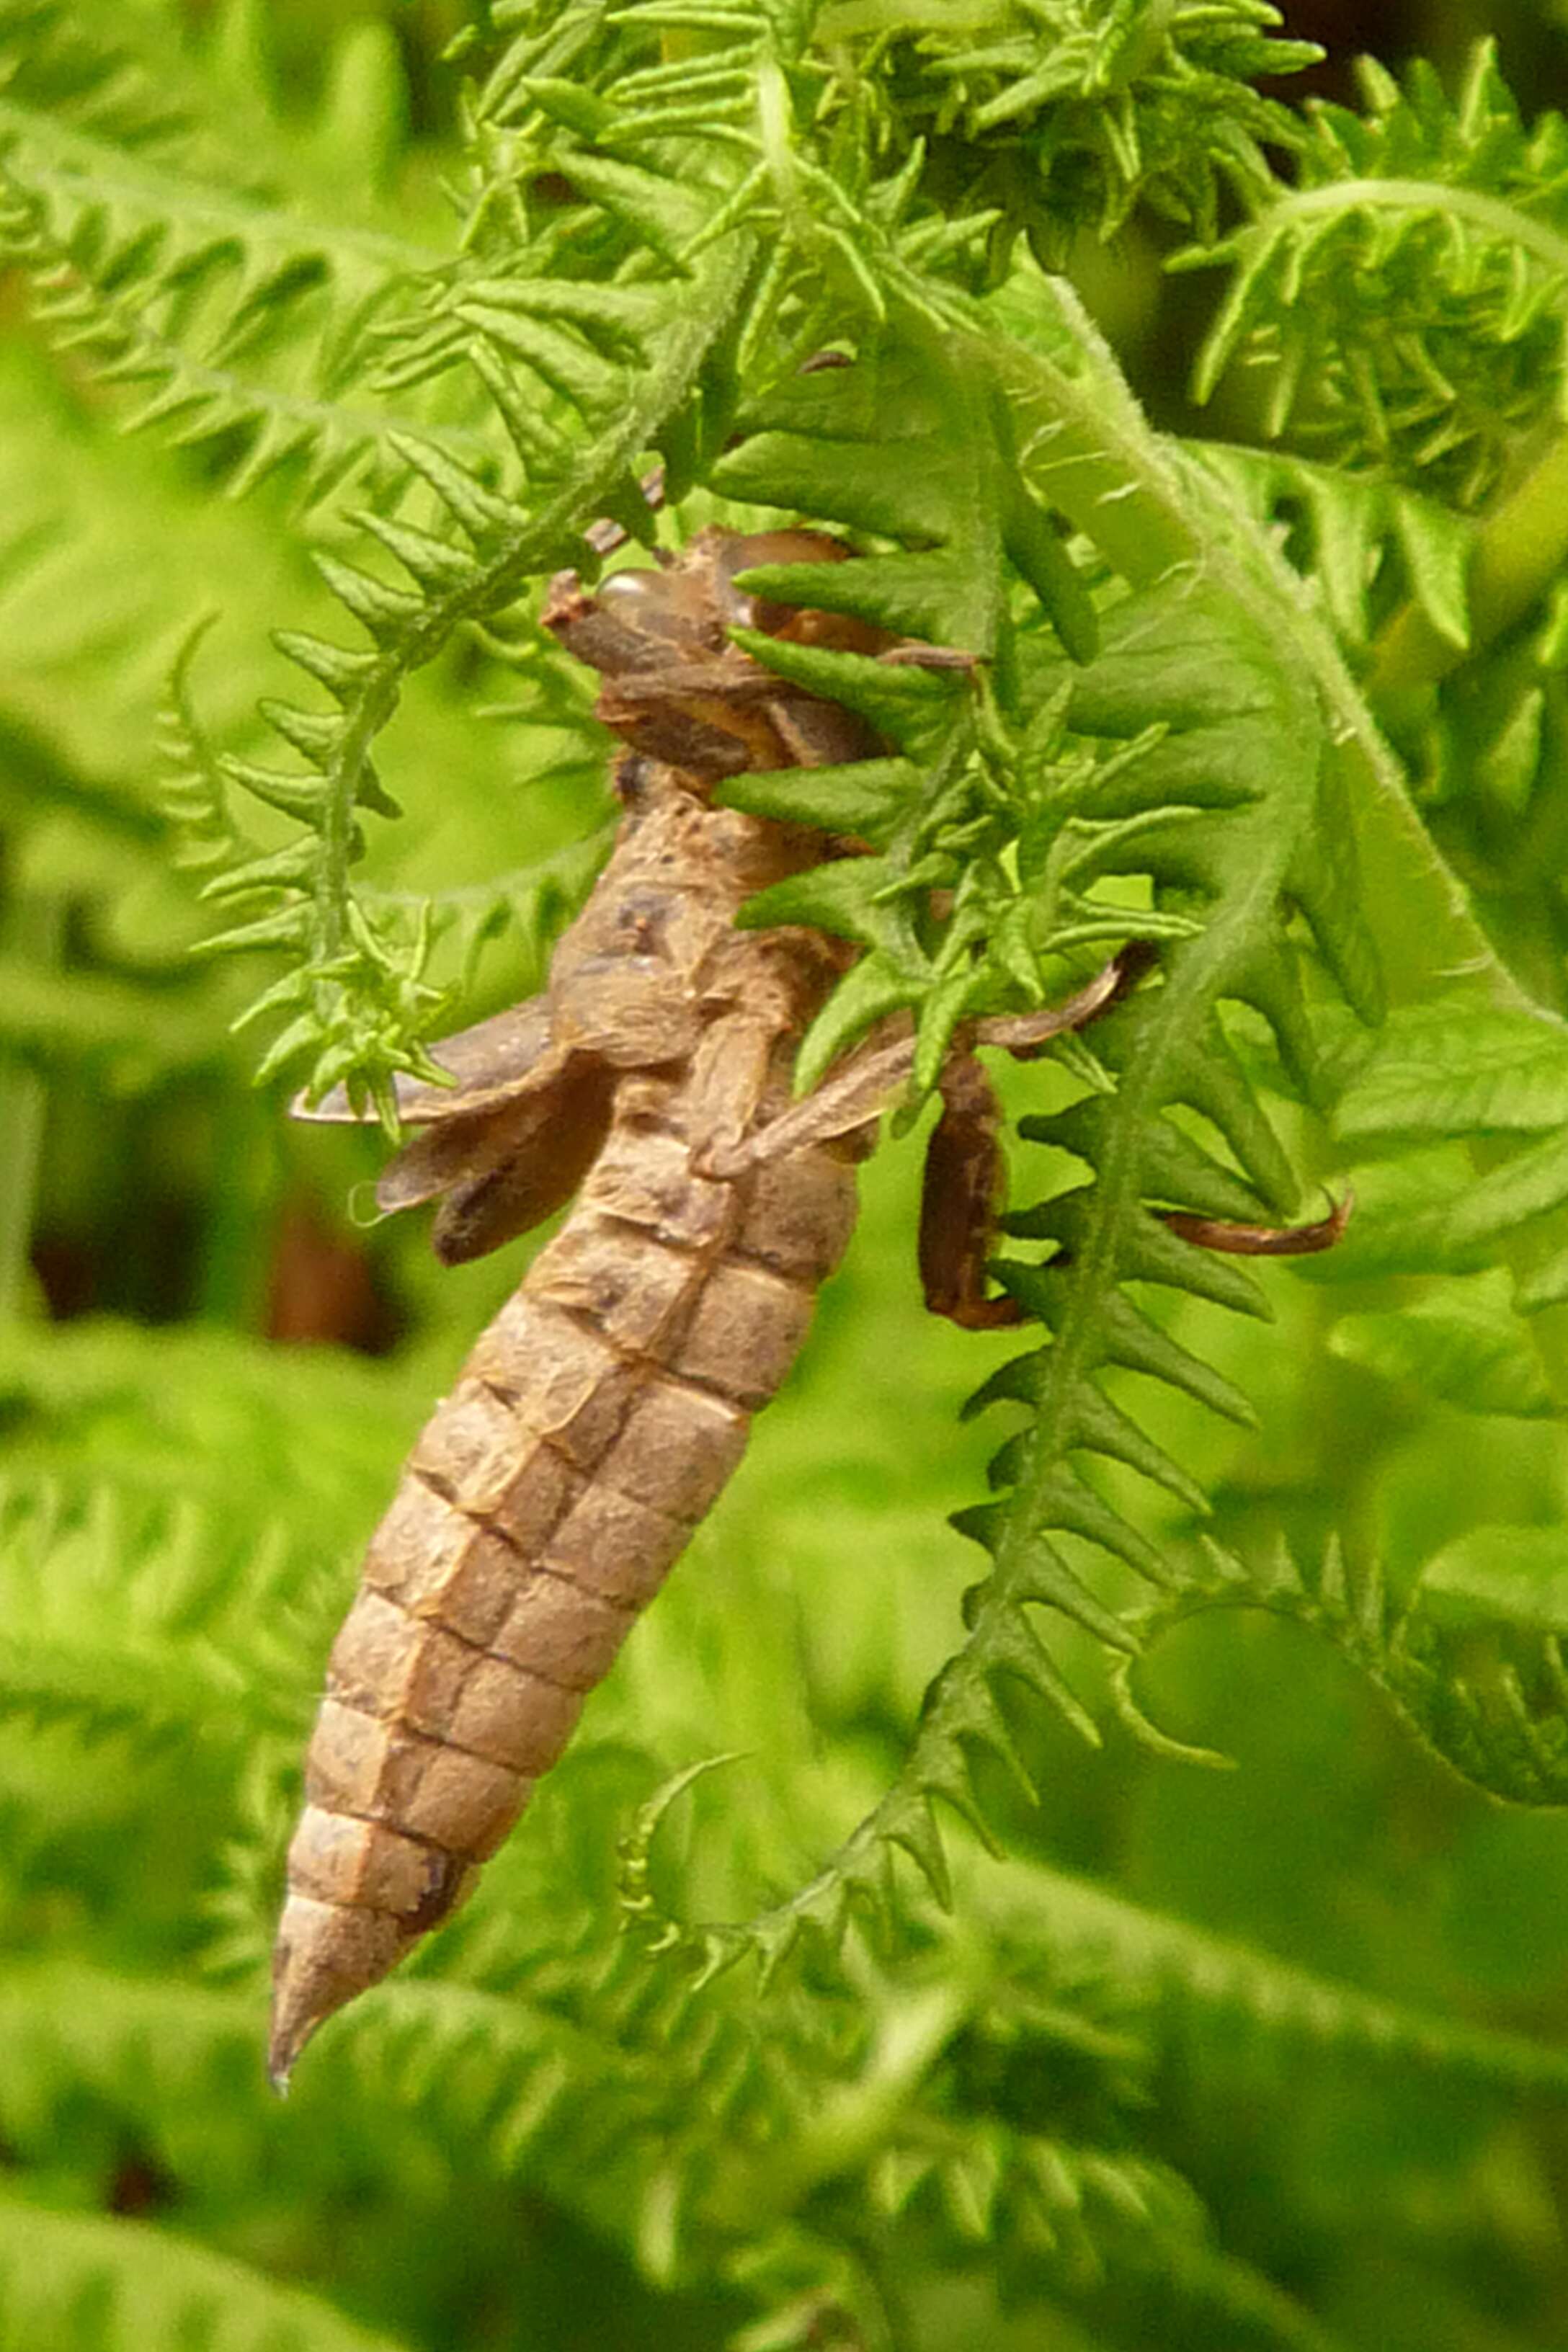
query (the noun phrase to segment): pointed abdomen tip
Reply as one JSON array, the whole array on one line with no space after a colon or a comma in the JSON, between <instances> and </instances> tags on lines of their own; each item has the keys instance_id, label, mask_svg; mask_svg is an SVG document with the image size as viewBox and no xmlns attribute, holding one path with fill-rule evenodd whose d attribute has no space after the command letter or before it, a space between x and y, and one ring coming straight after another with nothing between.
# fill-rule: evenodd
<instances>
[{"instance_id":1,"label":"pointed abdomen tip","mask_svg":"<svg viewBox=\"0 0 1568 2352\"><path fill-rule=\"evenodd\" d=\"M285 1903L273 1955L273 1997L267 2070L275 2090L284 2095L297 2058L320 2026L341 2008L387 1974L412 1941L403 1922L385 1913L326 1902L291 1893Z\"/></svg>"}]
</instances>

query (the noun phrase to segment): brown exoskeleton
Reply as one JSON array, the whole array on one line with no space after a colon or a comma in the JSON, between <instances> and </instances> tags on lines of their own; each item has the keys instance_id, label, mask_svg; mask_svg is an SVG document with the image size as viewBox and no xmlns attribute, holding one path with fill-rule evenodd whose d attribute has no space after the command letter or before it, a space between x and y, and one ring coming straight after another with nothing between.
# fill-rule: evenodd
<instances>
[{"instance_id":1,"label":"brown exoskeleton","mask_svg":"<svg viewBox=\"0 0 1568 2352\"><path fill-rule=\"evenodd\" d=\"M418 1441L367 1553L360 1592L338 1637L306 1765L306 1807L293 1840L276 1955L271 2070L279 2083L319 2023L387 1971L458 1902L565 1744L584 1702L741 1457L752 1415L773 1396L803 1340L817 1288L845 1249L855 1213L855 1165L913 1063L908 1029L881 1032L802 1103L789 1102L794 1048L852 952L808 929L740 931L733 919L747 898L829 853L823 836L712 805L712 782L748 768L831 764L875 750L849 714L786 685L729 642L729 624L876 653L883 641L819 612L759 605L734 586L736 573L765 562L839 562L848 551L821 533L785 530L748 539L710 530L662 571L624 571L590 594L568 573L554 582L545 625L605 677L598 712L628 743L615 773L625 814L609 864L554 954L545 993L438 1046L452 1088L402 1083L401 1117L420 1130L382 1175L377 1199L388 1211L438 1198L434 1245L447 1262L488 1253L576 1194L574 1210L479 1340ZM977 1064L966 1051L950 1066L931 1158L921 1255L931 1304L973 1325L1004 1319L1007 1304L985 1297L984 1252L998 1180L994 1124ZM1136 966L1124 958L1058 1010L973 1024L965 1040L1029 1052L1110 1004ZM352 1117L340 1097L313 1115Z\"/></svg>"}]
</instances>

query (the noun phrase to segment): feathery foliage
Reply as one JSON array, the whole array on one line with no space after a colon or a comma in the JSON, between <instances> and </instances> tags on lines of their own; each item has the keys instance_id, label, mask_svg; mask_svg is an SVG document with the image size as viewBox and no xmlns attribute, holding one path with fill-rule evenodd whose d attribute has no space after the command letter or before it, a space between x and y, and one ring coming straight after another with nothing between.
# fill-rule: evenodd
<instances>
[{"instance_id":1,"label":"feathery foliage","mask_svg":"<svg viewBox=\"0 0 1568 2352\"><path fill-rule=\"evenodd\" d=\"M1198 391L1205 395L1246 341L1269 363L1268 425L1277 433L1289 423L1351 465L1375 463L1440 488L1464 510L1491 492L1531 429L1561 411L1564 299L1568 299L1568 218L1562 184L1568 130L1556 113L1528 125L1500 72L1492 46L1476 51L1462 90L1451 101L1433 68L1418 63L1404 86L1371 59L1361 67L1363 110L1315 107L1291 189L1272 189L1244 227L1189 260L1230 266L1230 286L1198 366Z\"/></svg>"},{"instance_id":2,"label":"feathery foliage","mask_svg":"<svg viewBox=\"0 0 1568 2352\"><path fill-rule=\"evenodd\" d=\"M507 0L466 20L447 64L403 12L0 0L0 2345L284 2347L604 2342L879 2352L1056 2339L1089 2347L1543 2346L1563 2291L1549 2211L1562 2057L1568 1239L1563 121L1525 107L1494 40L1458 76L1370 61L1328 101L1292 94L1314 56L1261 0ZM592 690L534 625L540 588L607 515L642 549L797 517L840 532L859 562L760 570L750 583L935 650L898 663L742 635L757 657L869 720L879 757L732 780L730 803L864 844L753 902L747 921L813 923L860 950L800 1051L803 1091L889 1013L914 1016L917 1066L804 1367L477 1897L411 1967L331 2026L280 2110L258 2058L267 1945L320 1662L399 1458L516 1265L429 1269L419 1239L340 1218L374 1162L362 1138L288 1130L254 1070L387 1108L432 1034L531 991L608 836ZM910 1298L914 1124L964 1023L1052 1003L1130 940L1138 981L1092 1030L1000 1078L1017 1145L998 1276L1024 1322L994 1338L934 1328ZM1339 1246L1285 1269L1203 1247L1193 1225L1304 1223L1354 1186ZM1180 405L1156 374L1201 299L1213 320L1194 378L1226 438L1156 430ZM1166 340L1101 334L1064 269L1116 315L1094 243L1115 238Z\"/></svg>"}]
</instances>

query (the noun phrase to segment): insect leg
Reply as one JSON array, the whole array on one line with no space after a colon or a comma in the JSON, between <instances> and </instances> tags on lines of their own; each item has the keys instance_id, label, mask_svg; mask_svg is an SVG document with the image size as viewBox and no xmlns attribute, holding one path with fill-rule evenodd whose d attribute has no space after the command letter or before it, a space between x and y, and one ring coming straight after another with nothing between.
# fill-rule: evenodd
<instances>
[{"instance_id":1,"label":"insect leg","mask_svg":"<svg viewBox=\"0 0 1568 2352\"><path fill-rule=\"evenodd\" d=\"M1004 1165L1000 1143L1001 1109L988 1075L973 1055L952 1056L939 1083L944 1109L927 1148L919 1233L919 1263L926 1306L969 1330L1002 1328L1021 1320L1021 1311L1012 1297L987 1297L987 1264L1004 1191Z\"/></svg>"},{"instance_id":2,"label":"insect leg","mask_svg":"<svg viewBox=\"0 0 1568 2352\"><path fill-rule=\"evenodd\" d=\"M811 1095L727 1151L713 1150L708 1156L708 1173L726 1178L869 1124L894 1101L913 1073L916 1048L913 1030L901 1019L885 1024L869 1043L855 1050ZM1133 942L1108 963L1085 987L1061 1004L1035 1013L981 1020L965 1032L962 1051L975 1044L1001 1045L1019 1057L1028 1057L1058 1035L1079 1029L1113 1005L1147 967L1150 954L1142 942Z\"/></svg>"},{"instance_id":3,"label":"insect leg","mask_svg":"<svg viewBox=\"0 0 1568 2352\"><path fill-rule=\"evenodd\" d=\"M885 1045L874 1042L852 1054L837 1071L808 1097L754 1130L726 1144L715 1138L703 1154L703 1171L724 1180L787 1157L799 1150L845 1136L874 1121L908 1080L913 1063L913 1034L904 1034Z\"/></svg>"},{"instance_id":4,"label":"insect leg","mask_svg":"<svg viewBox=\"0 0 1568 2352\"><path fill-rule=\"evenodd\" d=\"M689 1130L693 1168L700 1176L726 1179L752 1164L745 1143L773 1079L775 1050L793 1027L786 1006L735 1009L710 1023L693 1057L688 1094L690 1108Z\"/></svg>"},{"instance_id":5,"label":"insect leg","mask_svg":"<svg viewBox=\"0 0 1568 2352\"><path fill-rule=\"evenodd\" d=\"M1317 1254L1333 1247L1342 1236L1354 1205L1354 1193L1349 1187L1339 1202L1331 1201L1329 1213L1321 1220L1296 1226L1279 1228L1232 1223L1174 1211L1161 1212L1163 1222L1184 1241L1223 1254L1255 1256L1288 1256Z\"/></svg>"},{"instance_id":6,"label":"insect leg","mask_svg":"<svg viewBox=\"0 0 1568 2352\"><path fill-rule=\"evenodd\" d=\"M1154 951L1147 941L1134 940L1122 948L1080 991L1061 1004L1037 1013L984 1019L973 1025L972 1042L1004 1047L1018 1058L1029 1058L1058 1035L1080 1029L1119 1003L1154 963Z\"/></svg>"}]
</instances>

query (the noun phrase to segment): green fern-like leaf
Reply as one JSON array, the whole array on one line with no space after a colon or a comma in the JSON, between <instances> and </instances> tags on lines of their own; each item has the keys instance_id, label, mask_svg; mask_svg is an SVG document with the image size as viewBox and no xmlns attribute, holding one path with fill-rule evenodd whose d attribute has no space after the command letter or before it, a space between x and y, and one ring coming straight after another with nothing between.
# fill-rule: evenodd
<instances>
[{"instance_id":1,"label":"green fern-like leaf","mask_svg":"<svg viewBox=\"0 0 1568 2352\"><path fill-rule=\"evenodd\" d=\"M275 156L284 145L267 110L265 49L253 47L245 74L226 89L183 47L176 11L71 10L20 0L0 16L0 51L13 65L0 114L0 247L30 276L36 313L46 332L116 383L136 388L126 421L210 445L237 494L287 463L312 499L366 467L387 477L403 471L390 436L398 422L455 431L458 447L480 446L452 420L383 415L353 389L374 362L365 336L403 280L440 258L393 226L347 215L318 221L248 181L246 144L236 137L236 110ZM363 51L344 60L332 104L342 121L364 112L353 89L376 70ZM223 27L210 37L215 55L225 47Z\"/></svg>"},{"instance_id":2,"label":"green fern-like leaf","mask_svg":"<svg viewBox=\"0 0 1568 2352\"><path fill-rule=\"evenodd\" d=\"M1171 1572L1132 1523L1106 1502L1079 1465L1096 1455L1127 1466L1201 1508L1195 1485L1105 1392L1100 1376L1112 1365L1149 1373L1226 1413L1246 1408L1164 1335L1122 1285L1156 1283L1255 1314L1262 1305L1241 1269L1182 1243L1150 1213L1151 1204L1189 1205L1211 1215L1289 1213L1294 1189L1289 1164L1215 1017L1218 999L1250 1001L1292 1057L1302 1041L1280 896L1310 892L1299 877L1317 817L1315 721L1261 641L1242 659L1235 615L1219 616L1185 585L1121 608L1106 655L1070 688L1068 715L1083 736L1127 740L1163 727L1135 761L1088 768L1076 790L1037 819L1041 877L1065 866L1076 884L1138 873L1200 913L1201 929L1163 949L1161 985L1140 993L1094 1034L1102 1088L1057 1118L1026 1121L1024 1132L1086 1160L1094 1181L1009 1219L1015 1235L1056 1244L1059 1264L1005 1261L999 1270L1015 1297L1049 1329L1050 1345L993 1376L977 1402L1025 1402L1031 1418L993 1466L1000 1496L958 1522L993 1554L993 1570L968 1601L969 1639L933 1685L900 1780L822 1877L757 1931L773 1955L808 1920L834 1930L851 1893L873 1891L883 1843L900 1844L941 1890L933 1796L972 1816L967 1749L1007 1744L994 1694L1003 1676L1026 1683L1092 1735L1092 1727L1028 1624L1029 1608L1062 1612L1118 1649L1135 1647L1136 1634L1109 1613L1068 1560L1083 1539L1161 1581ZM1239 1173L1201 1150L1163 1116L1180 1103L1217 1128ZM1360 987L1359 957L1338 951L1339 967Z\"/></svg>"},{"instance_id":3,"label":"green fern-like leaf","mask_svg":"<svg viewBox=\"0 0 1568 2352\"><path fill-rule=\"evenodd\" d=\"M1482 2028L1305 1969L1279 1955L1210 1932L1068 1873L1036 1865L1022 1873L1008 1867L995 1895L999 1911L1020 1937L1042 1939L1060 1969L1098 1962L1129 1999L1134 1990L1157 2005L1153 2017L1142 2012L1142 2028L1172 2053L1194 2042L1263 2052L1293 2042L1311 2050L1314 2063L1354 2073L1374 2063L1394 2076L1405 2062L1486 2089L1559 2099L1568 2085L1561 2053L1540 2042ZM995 1865L984 1864L985 1878L1000 1876Z\"/></svg>"},{"instance_id":4,"label":"green fern-like leaf","mask_svg":"<svg viewBox=\"0 0 1568 2352\"><path fill-rule=\"evenodd\" d=\"M139 2352L151 2343L198 2343L215 2352L266 2352L281 2344L298 2345L302 2352L395 2352L394 2338L366 2330L301 2291L275 2284L258 2271L166 2231L112 2218L60 2211L14 2195L0 2200L0 2327L13 2343L35 2345L47 2352Z\"/></svg>"},{"instance_id":5,"label":"green fern-like leaf","mask_svg":"<svg viewBox=\"0 0 1568 2352\"><path fill-rule=\"evenodd\" d=\"M1233 280L1198 367L1198 392L1205 396L1245 344L1271 364L1270 429L1279 433L1292 420L1342 458L1369 460L1443 484L1464 507L1475 507L1495 485L1512 444L1559 405L1568 253L1561 182L1568 132L1554 113L1528 128L1500 74L1494 47L1479 47L1458 100L1450 103L1431 67L1416 65L1405 89L1372 60L1361 67L1365 113L1321 104L1313 109L1294 189L1264 196L1248 223L1213 248L1186 256L1190 265L1230 264Z\"/></svg>"},{"instance_id":6,"label":"green fern-like leaf","mask_svg":"<svg viewBox=\"0 0 1568 2352\"><path fill-rule=\"evenodd\" d=\"M690 391L734 300L734 256L717 247L691 278L670 279L670 332L661 353L643 368L620 370L582 403L581 445L523 458L542 467L530 504L510 518L463 469L407 451L468 543L375 526L414 584L403 587L334 558L322 558L323 576L372 640L368 649L350 651L316 637L290 637L285 649L336 701L332 711L279 705L270 712L275 728L312 766L293 772L230 761L230 782L292 817L308 830L283 865L267 859L222 877L225 896L258 891L282 902L214 944L289 946L297 960L290 984L304 995L310 1016L290 1034L289 1053L313 1050L312 1091L351 1077L383 1100L393 1068L410 1066L411 1037L431 1017L436 999L422 988L419 936L400 938L385 914L354 905L348 897L348 872L361 847L356 810L392 808L370 760L370 745L395 709L406 674L431 659L459 625L488 619L510 604L531 575L571 553L583 519L616 502L635 458L657 438L659 424ZM511 421L514 389L510 372L492 375L492 389Z\"/></svg>"},{"instance_id":7,"label":"green fern-like leaf","mask_svg":"<svg viewBox=\"0 0 1568 2352\"><path fill-rule=\"evenodd\" d=\"M956 12L900 10L879 0L837 0L818 19L824 40L866 42L889 111L961 153L963 194L971 205L994 207L1001 230L1026 223L1037 249L1048 253L1081 224L1110 236L1139 203L1212 236L1223 187L1266 184L1265 144L1295 145L1300 134L1294 115L1251 87L1260 77L1287 75L1316 60L1313 45L1276 37L1277 11L1243 1L1201 11L1110 8L1065 0L1026 12L1006 5Z\"/></svg>"},{"instance_id":8,"label":"green fern-like leaf","mask_svg":"<svg viewBox=\"0 0 1568 2352\"><path fill-rule=\"evenodd\" d=\"M1304 572L1321 583L1324 602L1337 631L1351 646L1364 646L1370 635L1373 598L1387 610L1394 556L1410 597L1447 646L1462 650L1470 641L1468 578L1476 536L1472 526L1442 505L1383 478L1314 465L1295 457L1205 443L1194 453L1235 489L1259 525L1278 521L1289 532L1289 546Z\"/></svg>"},{"instance_id":9,"label":"green fern-like leaf","mask_svg":"<svg viewBox=\"0 0 1568 2352\"><path fill-rule=\"evenodd\" d=\"M1209 1571L1154 1603L1136 1628L1142 1646L1194 1617L1221 1607L1261 1607L1310 1627L1356 1664L1429 1751L1458 1777L1495 1797L1514 1802L1561 1804L1568 1793L1568 1689L1556 1632L1531 1622L1512 1594L1507 1613L1494 1607L1485 1614L1431 1607L1421 1586L1400 1606L1376 1570L1350 1567L1336 1544L1315 1569L1304 1570L1282 1542L1268 1559L1255 1564L1211 1546ZM1136 1727L1142 1719L1124 1667L1116 1685L1124 1715ZM1519 1410L1510 1397L1492 1410Z\"/></svg>"},{"instance_id":10,"label":"green fern-like leaf","mask_svg":"<svg viewBox=\"0 0 1568 2352\"><path fill-rule=\"evenodd\" d=\"M163 1506L148 1494L105 1478L73 1496L47 1478L21 1476L0 1492L0 1522L5 1529L6 1634L0 1666L0 1713L36 1723L74 1721L88 1737L111 1734L151 1744L238 1737L252 1699L262 1711L247 1728L293 1730L300 1719L285 1685L243 1667L222 1618L247 1585L243 1613L247 1642L255 1643L253 1609L266 1620L271 1600L270 1662L275 1668L287 1661L309 1577L281 1528L259 1536L242 1565L226 1557L215 1523L198 1510Z\"/></svg>"}]
</instances>

